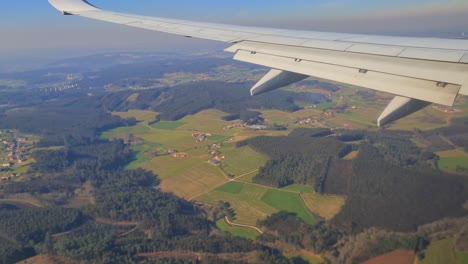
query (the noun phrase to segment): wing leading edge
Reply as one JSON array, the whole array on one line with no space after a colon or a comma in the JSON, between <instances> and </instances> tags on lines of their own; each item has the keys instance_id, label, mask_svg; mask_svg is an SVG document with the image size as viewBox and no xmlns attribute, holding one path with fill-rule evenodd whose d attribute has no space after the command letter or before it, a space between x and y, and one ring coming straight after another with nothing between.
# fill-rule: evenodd
<instances>
[{"instance_id":1,"label":"wing leading edge","mask_svg":"<svg viewBox=\"0 0 468 264\"><path fill-rule=\"evenodd\" d=\"M312 76L390 93L396 96L378 119L378 126L387 124L414 112L432 103L452 106L458 94L468 95L468 41L455 39L417 38L389 37L304 31L251 27L199 22L125 14L102 10L83 0L48 0L52 5L66 15L75 15L97 20L185 36L234 43L226 51L235 53L234 59L273 68L270 72L252 88L251 93L255 95L282 87Z\"/></svg>"}]
</instances>

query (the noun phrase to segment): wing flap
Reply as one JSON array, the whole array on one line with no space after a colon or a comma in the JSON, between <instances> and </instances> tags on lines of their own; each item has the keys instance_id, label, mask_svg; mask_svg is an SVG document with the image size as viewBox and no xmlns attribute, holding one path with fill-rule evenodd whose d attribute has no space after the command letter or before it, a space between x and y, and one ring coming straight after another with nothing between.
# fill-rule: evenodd
<instances>
[{"instance_id":1,"label":"wing flap","mask_svg":"<svg viewBox=\"0 0 468 264\"><path fill-rule=\"evenodd\" d=\"M280 45L251 42L242 42L232 46L225 50L234 53L241 50L275 56L304 60L326 64L342 66L356 69L360 69L413 78L429 80L436 82L442 82L463 85L467 79L468 65L466 64L441 62L391 57L357 53L333 51L327 50L298 47L292 47Z\"/></svg>"},{"instance_id":2,"label":"wing flap","mask_svg":"<svg viewBox=\"0 0 468 264\"><path fill-rule=\"evenodd\" d=\"M452 105L460 89L460 85L452 84L446 84L442 87L435 81L414 78L367 70L358 69L358 68L322 63L303 59L299 60L293 58L243 50L238 50L234 57L237 60L261 65L286 71L293 72L339 82L368 88L389 93L444 105Z\"/></svg>"},{"instance_id":3,"label":"wing flap","mask_svg":"<svg viewBox=\"0 0 468 264\"><path fill-rule=\"evenodd\" d=\"M349 52L368 54L387 56L394 57L396 57L405 49L401 47L387 46L380 45L360 44L354 44L345 50Z\"/></svg>"},{"instance_id":4,"label":"wing flap","mask_svg":"<svg viewBox=\"0 0 468 264\"><path fill-rule=\"evenodd\" d=\"M461 60L465 53L461 51L454 51L426 49L406 48L397 57L405 58L418 59L436 61L454 62L457 63Z\"/></svg>"}]
</instances>

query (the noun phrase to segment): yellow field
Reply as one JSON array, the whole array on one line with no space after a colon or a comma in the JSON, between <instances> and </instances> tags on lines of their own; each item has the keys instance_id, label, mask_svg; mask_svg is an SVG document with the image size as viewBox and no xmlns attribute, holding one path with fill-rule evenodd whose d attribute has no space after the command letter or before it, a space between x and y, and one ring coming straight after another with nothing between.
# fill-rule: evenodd
<instances>
[{"instance_id":1,"label":"yellow field","mask_svg":"<svg viewBox=\"0 0 468 264\"><path fill-rule=\"evenodd\" d=\"M318 215L326 220L330 220L337 214L338 214L345 203L345 199L343 197L319 195L319 194L302 193L301 195L308 209L312 212Z\"/></svg>"},{"instance_id":2,"label":"yellow field","mask_svg":"<svg viewBox=\"0 0 468 264\"><path fill-rule=\"evenodd\" d=\"M138 99L139 93L135 93L131 95L127 98L127 101L132 102L136 101Z\"/></svg>"},{"instance_id":3,"label":"yellow field","mask_svg":"<svg viewBox=\"0 0 468 264\"><path fill-rule=\"evenodd\" d=\"M437 155L442 158L456 158L466 156L468 156L467 152L466 154L462 149L453 149L455 150L451 150L445 151L437 152Z\"/></svg>"},{"instance_id":4,"label":"yellow field","mask_svg":"<svg viewBox=\"0 0 468 264\"><path fill-rule=\"evenodd\" d=\"M351 152L347 155L344 157L342 158L345 160L354 160L357 156L359 152L357 151L353 151Z\"/></svg>"},{"instance_id":5,"label":"yellow field","mask_svg":"<svg viewBox=\"0 0 468 264\"><path fill-rule=\"evenodd\" d=\"M161 190L174 193L178 196L188 199L201 195L208 190L212 189L223 184L228 180L219 169L219 168L195 157L181 158L175 158L171 156L165 156L152 159L150 162L146 162L140 165L142 168L153 171L160 177L162 181L160 185Z\"/></svg>"},{"instance_id":6,"label":"yellow field","mask_svg":"<svg viewBox=\"0 0 468 264\"><path fill-rule=\"evenodd\" d=\"M251 172L241 176L242 177L237 178L236 180L240 182L252 183L253 182L253 178L257 175L258 171L259 170L256 170Z\"/></svg>"},{"instance_id":7,"label":"yellow field","mask_svg":"<svg viewBox=\"0 0 468 264\"><path fill-rule=\"evenodd\" d=\"M223 163L223 169L226 174L230 174L234 176L239 176L250 172L255 170L264 165L268 159L248 146L246 146L239 148L235 148L231 143L225 147L221 148L221 152L227 156Z\"/></svg>"},{"instance_id":8,"label":"yellow field","mask_svg":"<svg viewBox=\"0 0 468 264\"><path fill-rule=\"evenodd\" d=\"M186 116L179 121L185 123L185 125L181 126L179 130L194 131L198 131L208 133L215 135L223 135L227 136L232 134L232 131L228 130L223 130L222 127L229 124L233 122L228 122L221 119L223 116L227 116L228 114L224 112L217 110L211 109L213 110L209 110L203 111L195 115Z\"/></svg>"}]
</instances>

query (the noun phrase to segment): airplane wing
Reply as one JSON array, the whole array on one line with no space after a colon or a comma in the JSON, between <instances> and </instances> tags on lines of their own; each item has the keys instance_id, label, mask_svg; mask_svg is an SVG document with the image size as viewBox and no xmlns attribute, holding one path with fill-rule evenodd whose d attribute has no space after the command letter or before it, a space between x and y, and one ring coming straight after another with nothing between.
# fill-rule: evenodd
<instances>
[{"instance_id":1,"label":"airplane wing","mask_svg":"<svg viewBox=\"0 0 468 264\"><path fill-rule=\"evenodd\" d=\"M392 122L425 107L431 103L452 106L458 94L468 96L468 40L452 39L396 37L316 32L241 26L212 23L206 23L120 13L99 9L85 0L47 0L64 15L73 15L140 28L185 36L226 42L234 44L225 51L234 53L234 59L268 67L273 69L251 89L252 95L258 95L299 81L311 76L368 88L397 95L378 119L379 126Z\"/></svg>"}]
</instances>

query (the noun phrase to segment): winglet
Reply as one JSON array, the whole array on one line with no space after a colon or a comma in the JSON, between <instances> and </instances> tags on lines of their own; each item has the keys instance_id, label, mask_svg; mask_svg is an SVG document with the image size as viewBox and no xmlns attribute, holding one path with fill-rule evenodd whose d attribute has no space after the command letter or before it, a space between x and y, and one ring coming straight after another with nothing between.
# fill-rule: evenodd
<instances>
[{"instance_id":1,"label":"winglet","mask_svg":"<svg viewBox=\"0 0 468 264\"><path fill-rule=\"evenodd\" d=\"M85 0L48 0L50 4L65 15L70 15L76 13L89 11L93 11L100 10Z\"/></svg>"}]
</instances>

